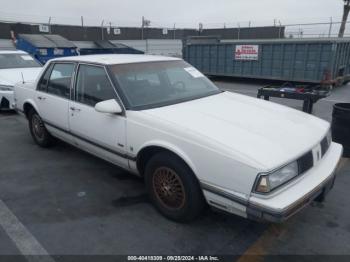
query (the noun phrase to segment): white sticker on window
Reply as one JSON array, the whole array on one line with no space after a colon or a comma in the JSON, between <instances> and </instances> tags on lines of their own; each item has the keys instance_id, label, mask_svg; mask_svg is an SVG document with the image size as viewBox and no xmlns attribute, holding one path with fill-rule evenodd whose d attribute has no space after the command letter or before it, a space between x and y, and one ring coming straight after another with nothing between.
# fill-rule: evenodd
<instances>
[{"instance_id":1,"label":"white sticker on window","mask_svg":"<svg viewBox=\"0 0 350 262\"><path fill-rule=\"evenodd\" d=\"M204 75L199 71L195 68L193 67L188 67L183 69L188 72L192 77L197 78L204 77Z\"/></svg>"},{"instance_id":2,"label":"white sticker on window","mask_svg":"<svg viewBox=\"0 0 350 262\"><path fill-rule=\"evenodd\" d=\"M34 60L31 56L27 55L23 55L20 57L24 60Z\"/></svg>"}]
</instances>

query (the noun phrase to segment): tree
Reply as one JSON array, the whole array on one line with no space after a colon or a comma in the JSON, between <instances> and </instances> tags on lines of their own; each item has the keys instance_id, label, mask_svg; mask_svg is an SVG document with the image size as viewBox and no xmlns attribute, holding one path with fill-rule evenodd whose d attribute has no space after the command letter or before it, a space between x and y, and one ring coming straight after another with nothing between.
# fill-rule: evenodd
<instances>
[{"instance_id":1,"label":"tree","mask_svg":"<svg viewBox=\"0 0 350 262\"><path fill-rule=\"evenodd\" d=\"M343 16L340 29L339 31L339 35L337 36L342 37L344 36L344 34L345 30L348 17L350 10L350 0L342 0L344 1L344 5Z\"/></svg>"}]
</instances>

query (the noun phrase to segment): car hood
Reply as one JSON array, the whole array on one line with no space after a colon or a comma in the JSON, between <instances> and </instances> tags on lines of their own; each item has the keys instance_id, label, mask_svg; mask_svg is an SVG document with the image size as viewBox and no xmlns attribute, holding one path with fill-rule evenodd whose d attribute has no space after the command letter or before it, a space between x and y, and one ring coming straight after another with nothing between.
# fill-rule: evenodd
<instances>
[{"instance_id":1,"label":"car hood","mask_svg":"<svg viewBox=\"0 0 350 262\"><path fill-rule=\"evenodd\" d=\"M0 69L0 84L14 86L16 83L21 82L24 80L26 82L35 80L41 71L43 69L40 67L37 67L33 68L25 68L5 69ZM23 74L23 80L22 78L22 73Z\"/></svg>"},{"instance_id":2,"label":"car hood","mask_svg":"<svg viewBox=\"0 0 350 262\"><path fill-rule=\"evenodd\" d=\"M224 92L219 94L179 104L142 111L150 116L159 120L173 125L182 130L183 134L187 139L191 136L201 139L202 143L207 144L209 140L211 145L216 151L222 148L228 149L237 158L253 161L261 168L270 170L294 160L318 144L326 134L329 129L329 123L313 116L291 108L274 103L230 92Z\"/></svg>"}]
</instances>

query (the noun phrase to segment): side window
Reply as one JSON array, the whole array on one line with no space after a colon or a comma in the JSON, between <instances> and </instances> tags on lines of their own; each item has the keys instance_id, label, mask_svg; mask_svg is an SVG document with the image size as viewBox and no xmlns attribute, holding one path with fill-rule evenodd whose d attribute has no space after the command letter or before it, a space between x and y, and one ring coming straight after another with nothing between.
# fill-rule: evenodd
<instances>
[{"instance_id":1,"label":"side window","mask_svg":"<svg viewBox=\"0 0 350 262\"><path fill-rule=\"evenodd\" d=\"M47 92L47 88L49 80L49 79L53 65L51 64L47 69L41 79L38 85L37 90L40 91Z\"/></svg>"},{"instance_id":2,"label":"side window","mask_svg":"<svg viewBox=\"0 0 350 262\"><path fill-rule=\"evenodd\" d=\"M76 101L87 105L94 106L99 102L115 98L115 92L105 72L104 68L97 66L84 65L80 65L77 77L76 90Z\"/></svg>"},{"instance_id":3,"label":"side window","mask_svg":"<svg viewBox=\"0 0 350 262\"><path fill-rule=\"evenodd\" d=\"M69 99L70 97L70 91L71 81L75 66L74 64L64 63L56 63L53 68L50 77L47 92L54 95Z\"/></svg>"}]
</instances>

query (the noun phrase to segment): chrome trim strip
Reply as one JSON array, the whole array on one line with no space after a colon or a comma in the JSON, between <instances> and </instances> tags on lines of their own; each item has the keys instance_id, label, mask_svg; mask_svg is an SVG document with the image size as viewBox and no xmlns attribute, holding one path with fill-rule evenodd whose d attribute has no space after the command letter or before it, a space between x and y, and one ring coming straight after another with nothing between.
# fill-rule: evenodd
<instances>
[{"instance_id":1,"label":"chrome trim strip","mask_svg":"<svg viewBox=\"0 0 350 262\"><path fill-rule=\"evenodd\" d=\"M237 196L233 194L227 192L222 189L221 189L216 186L209 184L205 182L201 181L200 184L202 189L212 193L228 199L235 202L245 206L248 205L249 201L248 200Z\"/></svg>"},{"instance_id":2,"label":"chrome trim strip","mask_svg":"<svg viewBox=\"0 0 350 262\"><path fill-rule=\"evenodd\" d=\"M74 137L90 144L94 146L104 150L108 152L124 158L129 160L136 161L137 159L137 157L126 154L119 152L107 147L103 146L85 138L66 130L59 127L45 120L43 120L44 124L56 129L60 131L70 135Z\"/></svg>"}]
</instances>

